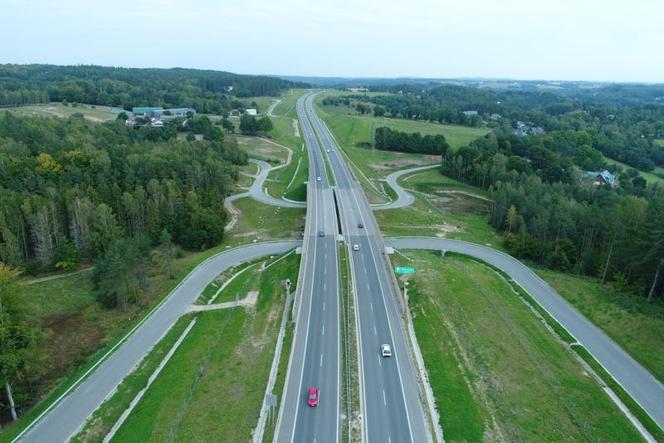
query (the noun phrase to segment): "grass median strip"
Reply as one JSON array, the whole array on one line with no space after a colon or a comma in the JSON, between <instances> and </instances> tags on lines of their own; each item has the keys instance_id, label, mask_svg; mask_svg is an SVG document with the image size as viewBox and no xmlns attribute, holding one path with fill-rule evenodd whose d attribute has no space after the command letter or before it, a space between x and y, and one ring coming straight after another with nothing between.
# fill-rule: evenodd
<instances>
[{"instance_id":1,"label":"grass median strip","mask_svg":"<svg viewBox=\"0 0 664 443\"><path fill-rule=\"evenodd\" d=\"M415 260L406 264L417 268L417 274L410 279L410 303L416 332L429 374L446 439L476 441L481 439L514 441L555 440L585 440L637 441L641 437L628 420L611 401L594 379L587 374L575 357L541 322L527 307L506 281L485 266L473 260L456 256L443 257L438 253L427 251L407 251L406 255ZM395 255L394 260L398 265L403 259Z\"/></svg>"}]
</instances>

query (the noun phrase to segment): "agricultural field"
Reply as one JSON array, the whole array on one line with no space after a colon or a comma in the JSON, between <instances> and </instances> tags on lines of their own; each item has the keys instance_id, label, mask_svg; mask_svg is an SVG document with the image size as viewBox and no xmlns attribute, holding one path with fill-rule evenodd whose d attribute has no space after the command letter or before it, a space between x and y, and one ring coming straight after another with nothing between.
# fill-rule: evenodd
<instances>
[{"instance_id":1,"label":"agricultural field","mask_svg":"<svg viewBox=\"0 0 664 443\"><path fill-rule=\"evenodd\" d=\"M538 319L536 315L501 277L488 268L472 260L456 256L444 257L431 251L401 251L405 256L393 255L394 265L414 266L418 272L409 279L409 299L416 333L430 378L446 439L453 441L476 441L487 440L520 441L586 440L637 441L640 437L636 430L586 371L574 353Z\"/></svg>"},{"instance_id":2,"label":"agricultural field","mask_svg":"<svg viewBox=\"0 0 664 443\"><path fill-rule=\"evenodd\" d=\"M104 106L81 104L70 104L66 105L54 102L47 104L41 104L21 106L16 107L0 108L0 112L13 112L20 115L47 117L55 117L66 118L74 114L79 113L83 115L85 119L95 122L102 122L116 119L119 113L125 111L121 109Z\"/></svg>"}]
</instances>

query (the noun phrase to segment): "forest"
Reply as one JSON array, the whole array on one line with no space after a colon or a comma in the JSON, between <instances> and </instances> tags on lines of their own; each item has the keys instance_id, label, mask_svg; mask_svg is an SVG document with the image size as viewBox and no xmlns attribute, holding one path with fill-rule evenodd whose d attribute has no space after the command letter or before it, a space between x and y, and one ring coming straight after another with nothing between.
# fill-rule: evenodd
<instances>
[{"instance_id":1,"label":"forest","mask_svg":"<svg viewBox=\"0 0 664 443\"><path fill-rule=\"evenodd\" d=\"M375 145L376 149L391 151L395 151L413 153L420 153L434 155L444 155L450 147L443 135L423 135L418 132L414 133L408 133L395 130L385 127L380 127L375 129Z\"/></svg>"},{"instance_id":2,"label":"forest","mask_svg":"<svg viewBox=\"0 0 664 443\"><path fill-rule=\"evenodd\" d=\"M308 86L274 77L242 75L219 71L176 68L168 69L149 69L106 67L89 65L71 66L41 65L18 65L6 64L0 66L0 106L8 106L43 103L51 101L113 106L129 110L136 106L191 107L202 113L224 114L234 108L243 107L237 98L256 96L275 96L288 88Z\"/></svg>"},{"instance_id":3,"label":"forest","mask_svg":"<svg viewBox=\"0 0 664 443\"><path fill-rule=\"evenodd\" d=\"M511 133L492 133L442 158L442 174L490 191L492 203L489 219L492 226L505 234L505 244L510 253L520 258L528 259L554 269L597 277L603 281L611 281L651 298L664 295L664 278L661 274L664 266L664 188L657 185L647 185L643 179L627 172L619 176L617 187L592 184L578 167L586 164L593 156L591 151L586 155L559 149L566 143L542 143L539 136L517 137Z\"/></svg>"},{"instance_id":4,"label":"forest","mask_svg":"<svg viewBox=\"0 0 664 443\"><path fill-rule=\"evenodd\" d=\"M78 267L80 261L95 261L106 254L115 241L127 238L144 237L151 246L158 244L166 231L175 243L187 249L197 250L218 244L221 240L225 215L223 201L237 176L237 165L246 163L246 154L238 149L233 138L225 138L222 131L213 132L215 139L196 141L177 140L174 128L127 128L121 120L101 125L86 122L80 115L65 119L18 117L11 113L4 113L0 118L0 259L7 264L33 273Z\"/></svg>"},{"instance_id":5,"label":"forest","mask_svg":"<svg viewBox=\"0 0 664 443\"><path fill-rule=\"evenodd\" d=\"M392 117L471 126L485 125L506 131L516 131L520 125L540 128L547 133L562 131L578 133L578 137L587 139L589 146L609 157L644 171L652 171L657 166L664 166L664 147L657 139L664 139L664 102L653 97L662 89L655 85L636 89L630 100L618 100L620 88L616 86L598 90L593 97L582 88L576 95L571 93L508 91L453 85L441 85L424 89L420 86L404 85L389 88L393 94L365 95L354 94L332 99L337 104L341 103L357 107L357 103L372 103L375 113ZM643 93L641 89L652 90L650 94ZM569 149L577 149L572 144Z\"/></svg>"}]
</instances>

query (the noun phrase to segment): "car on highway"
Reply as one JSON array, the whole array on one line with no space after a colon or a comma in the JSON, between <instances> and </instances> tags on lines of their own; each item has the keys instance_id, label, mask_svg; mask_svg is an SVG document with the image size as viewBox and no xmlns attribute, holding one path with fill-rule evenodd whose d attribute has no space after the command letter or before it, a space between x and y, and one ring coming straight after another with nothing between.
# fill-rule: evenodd
<instances>
[{"instance_id":1,"label":"car on highway","mask_svg":"<svg viewBox=\"0 0 664 443\"><path fill-rule=\"evenodd\" d=\"M358 225L358 229L359 227L360 229L364 228L364 227L363 223L358 223L357 227Z\"/></svg>"},{"instance_id":2,"label":"car on highway","mask_svg":"<svg viewBox=\"0 0 664 443\"><path fill-rule=\"evenodd\" d=\"M392 350L390 345L388 344L382 344L381 347L381 353L382 357L391 357L392 355Z\"/></svg>"},{"instance_id":3,"label":"car on highway","mask_svg":"<svg viewBox=\"0 0 664 443\"><path fill-rule=\"evenodd\" d=\"M308 391L307 400L307 404L311 407L313 407L318 406L319 402L320 394L319 390L315 387L310 387Z\"/></svg>"},{"instance_id":4,"label":"car on highway","mask_svg":"<svg viewBox=\"0 0 664 443\"><path fill-rule=\"evenodd\" d=\"M354 244L353 246L353 250L355 251L359 251L360 248L358 244Z\"/></svg>"},{"instance_id":5,"label":"car on highway","mask_svg":"<svg viewBox=\"0 0 664 443\"><path fill-rule=\"evenodd\" d=\"M322 230L318 232L318 236L320 237L324 237L325 235L324 230L323 232Z\"/></svg>"},{"instance_id":6,"label":"car on highway","mask_svg":"<svg viewBox=\"0 0 664 443\"><path fill-rule=\"evenodd\" d=\"M329 149L327 149L326 152L329 153L332 151Z\"/></svg>"},{"instance_id":7,"label":"car on highway","mask_svg":"<svg viewBox=\"0 0 664 443\"><path fill-rule=\"evenodd\" d=\"M319 177L321 176L317 177L317 181L321 182L319 181L321 181L321 177Z\"/></svg>"}]
</instances>

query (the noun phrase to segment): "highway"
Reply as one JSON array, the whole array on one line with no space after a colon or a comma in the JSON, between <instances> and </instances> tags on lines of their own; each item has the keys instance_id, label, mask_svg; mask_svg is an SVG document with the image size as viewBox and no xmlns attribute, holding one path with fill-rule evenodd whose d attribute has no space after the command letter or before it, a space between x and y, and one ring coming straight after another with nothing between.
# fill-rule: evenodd
<instances>
[{"instance_id":1,"label":"highway","mask_svg":"<svg viewBox=\"0 0 664 443\"><path fill-rule=\"evenodd\" d=\"M336 143L327 128L316 114L313 105L314 94L305 97L305 109L308 118L322 144L336 181L335 190L343 234L350 257L359 329L361 412L363 419L363 437L364 441L395 442L423 442L431 440L420 400L416 372L402 327L401 310L396 284L384 254L384 247L381 235L363 191L351 174ZM382 343L392 344L393 358L381 358L379 350ZM352 245L359 245L359 251L353 251Z\"/></svg>"},{"instance_id":2,"label":"highway","mask_svg":"<svg viewBox=\"0 0 664 443\"><path fill-rule=\"evenodd\" d=\"M147 318L140 326L83 381L28 430L20 439L27 442L64 442L79 430L87 418L115 389L118 385L136 366L195 300L206 286L220 273L233 266L265 256L281 254L300 245L300 241L274 241L254 244L227 250L211 257L199 265L181 282Z\"/></svg>"},{"instance_id":3,"label":"highway","mask_svg":"<svg viewBox=\"0 0 664 443\"><path fill-rule=\"evenodd\" d=\"M295 332L274 440L280 442L339 442L340 422L340 372L341 364L339 328L340 320L339 275L337 241L338 228L332 190L329 183L323 158L315 136L304 112L304 102L302 98L297 103L297 110L309 155L309 180L307 188L307 219L305 228L303 252L300 271L300 278L295 299L297 309ZM309 407L306 403L306 395L308 388L313 386L320 390L320 404L316 407Z\"/></svg>"},{"instance_id":4,"label":"highway","mask_svg":"<svg viewBox=\"0 0 664 443\"><path fill-rule=\"evenodd\" d=\"M386 239L386 244L395 248L406 249L436 249L457 252L478 258L500 269L508 275L525 290L589 352L641 406L660 427L664 429L664 386L601 330L575 309L544 281L519 260L491 248L462 241L427 237L403 237L399 238Z\"/></svg>"}]
</instances>

